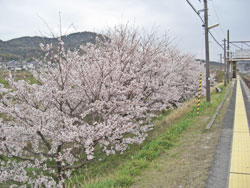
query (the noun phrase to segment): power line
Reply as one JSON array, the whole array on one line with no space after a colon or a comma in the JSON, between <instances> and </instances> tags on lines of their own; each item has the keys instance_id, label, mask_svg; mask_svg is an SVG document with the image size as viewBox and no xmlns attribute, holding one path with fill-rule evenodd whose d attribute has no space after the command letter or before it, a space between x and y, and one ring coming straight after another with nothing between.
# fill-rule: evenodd
<instances>
[{"instance_id":1,"label":"power line","mask_svg":"<svg viewBox=\"0 0 250 188\"><path fill-rule=\"evenodd\" d=\"M243 43L247 46L250 47L250 45L246 43Z\"/></svg>"},{"instance_id":2,"label":"power line","mask_svg":"<svg viewBox=\"0 0 250 188\"><path fill-rule=\"evenodd\" d=\"M242 50L242 48L235 44L231 42L229 43L236 47Z\"/></svg>"},{"instance_id":3,"label":"power line","mask_svg":"<svg viewBox=\"0 0 250 188\"><path fill-rule=\"evenodd\" d=\"M231 41L230 43L235 45L235 43L245 44L246 46L250 47L250 45L247 43L250 43L250 41ZM241 49L242 49L242 48L241 47Z\"/></svg>"},{"instance_id":4,"label":"power line","mask_svg":"<svg viewBox=\"0 0 250 188\"><path fill-rule=\"evenodd\" d=\"M217 23L218 23L220 28L222 32L222 34L224 37L224 31L223 33L222 29L219 17L218 16L217 12L215 8L213 0L211 0L212 2L212 6L217 19ZM222 46L222 44L220 44L216 38L211 32L209 29L209 31L210 35L219 46L223 49L225 48ZM215 27L215 30L214 30L218 37L222 40L223 38L223 37L222 38L218 32L217 31Z\"/></svg>"},{"instance_id":5,"label":"power line","mask_svg":"<svg viewBox=\"0 0 250 188\"><path fill-rule=\"evenodd\" d=\"M215 8L213 5L213 11L216 16L216 17L211 16L210 15L209 20L212 20L210 21L218 24L219 24L220 29L221 27L220 28L221 24L216 12ZM225 34L216 28L213 30L218 37L219 38L220 38L221 40L225 37L221 37L221 32L222 34L222 36L226 35ZM210 5L211 9L210 7L211 10L212 8Z\"/></svg>"},{"instance_id":6,"label":"power line","mask_svg":"<svg viewBox=\"0 0 250 188\"><path fill-rule=\"evenodd\" d=\"M219 24L220 24L219 26L223 35L225 35L225 32L221 25L220 23L220 19L218 15L215 7L214 2L215 1L211 0L212 2L212 6L217 19Z\"/></svg>"},{"instance_id":7,"label":"power line","mask_svg":"<svg viewBox=\"0 0 250 188\"><path fill-rule=\"evenodd\" d=\"M200 16L200 12L196 10L192 4L191 4L189 0L186 0L187 2L193 10L199 17L204 24L204 21L202 17Z\"/></svg>"},{"instance_id":8,"label":"power line","mask_svg":"<svg viewBox=\"0 0 250 188\"><path fill-rule=\"evenodd\" d=\"M212 1L212 7L216 17L216 20L215 21L219 24L220 30L222 34L222 36L223 36L225 35L224 29L223 29L221 24L220 19L217 12L215 7L214 2L213 0L209 0ZM217 35L220 39L221 40L225 37L222 37L221 36L217 31L217 29L214 30ZM216 43L223 49L224 49L222 45L223 44L218 44L218 40Z\"/></svg>"},{"instance_id":9,"label":"power line","mask_svg":"<svg viewBox=\"0 0 250 188\"><path fill-rule=\"evenodd\" d=\"M231 41L231 43L250 43L250 41Z\"/></svg>"},{"instance_id":10,"label":"power line","mask_svg":"<svg viewBox=\"0 0 250 188\"><path fill-rule=\"evenodd\" d=\"M201 20L203 24L203 27L205 23L202 17L200 16L200 12L196 10L192 4L191 4L189 0L186 0L189 5L190 5L194 12L198 15ZM209 29L208 31L210 35L217 44L223 49L224 49L222 45L219 43Z\"/></svg>"},{"instance_id":11,"label":"power line","mask_svg":"<svg viewBox=\"0 0 250 188\"><path fill-rule=\"evenodd\" d=\"M209 33L210 35L219 46L223 49L225 48L216 40L216 39L213 35L209 29Z\"/></svg>"}]
</instances>

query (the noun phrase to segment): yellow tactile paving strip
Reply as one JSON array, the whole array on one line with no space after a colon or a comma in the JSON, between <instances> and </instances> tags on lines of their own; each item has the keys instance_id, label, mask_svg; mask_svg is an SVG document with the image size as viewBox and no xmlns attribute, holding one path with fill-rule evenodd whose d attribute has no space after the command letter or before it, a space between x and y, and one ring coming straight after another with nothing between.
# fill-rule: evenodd
<instances>
[{"instance_id":1,"label":"yellow tactile paving strip","mask_svg":"<svg viewBox=\"0 0 250 188\"><path fill-rule=\"evenodd\" d=\"M229 183L229 188L250 188L250 136L249 132L247 116L241 88L239 79L237 79L236 101L235 106L234 126L233 137L232 149L231 160L230 172Z\"/></svg>"}]
</instances>

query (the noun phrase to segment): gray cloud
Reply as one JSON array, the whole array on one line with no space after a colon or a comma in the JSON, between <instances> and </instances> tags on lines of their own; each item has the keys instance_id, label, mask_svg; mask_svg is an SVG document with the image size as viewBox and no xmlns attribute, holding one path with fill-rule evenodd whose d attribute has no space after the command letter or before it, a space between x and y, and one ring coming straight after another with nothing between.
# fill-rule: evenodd
<instances>
[{"instance_id":1,"label":"gray cloud","mask_svg":"<svg viewBox=\"0 0 250 188\"><path fill-rule=\"evenodd\" d=\"M188 53L190 52L198 56L196 58L204 58L204 30L201 21L184 0L107 0L39 0L0 0L0 39L5 40L22 36L49 35L48 30L42 19L46 21L55 34L59 32L59 22L58 13L61 12L62 24L64 33L67 29L67 27L73 23L75 27L67 32L82 31L90 31L101 32L105 27L114 25L127 23L134 24L139 27L142 27L149 31L154 27L157 28L159 34L166 32L175 40L180 49ZM226 30L230 28L231 38L234 40L249 40L250 24L248 20L249 14L248 9L250 4L250 0L213 0L209 2L209 23L213 24L219 21L222 27L216 28L212 31L220 43L226 36ZM218 60L219 58L218 54L223 52L210 38L211 59ZM203 4L196 0L190 0L197 9L202 9ZM216 12L214 11L215 6Z\"/></svg>"}]
</instances>

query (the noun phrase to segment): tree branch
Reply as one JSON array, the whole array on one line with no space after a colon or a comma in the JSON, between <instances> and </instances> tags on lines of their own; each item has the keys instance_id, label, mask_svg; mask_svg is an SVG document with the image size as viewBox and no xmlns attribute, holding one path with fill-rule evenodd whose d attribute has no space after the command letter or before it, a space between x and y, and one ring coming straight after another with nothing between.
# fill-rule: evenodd
<instances>
[{"instance_id":1,"label":"tree branch","mask_svg":"<svg viewBox=\"0 0 250 188\"><path fill-rule=\"evenodd\" d=\"M39 131L37 131L37 133L41 138L43 142L44 142L48 149L49 150L51 150L51 147L49 143L45 138L41 132Z\"/></svg>"}]
</instances>

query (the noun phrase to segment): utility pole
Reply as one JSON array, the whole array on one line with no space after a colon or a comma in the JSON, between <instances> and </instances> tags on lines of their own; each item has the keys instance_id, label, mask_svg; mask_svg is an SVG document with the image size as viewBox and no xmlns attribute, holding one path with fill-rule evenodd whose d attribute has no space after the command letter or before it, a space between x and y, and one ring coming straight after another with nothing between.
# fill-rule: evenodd
<instances>
[{"instance_id":1,"label":"utility pole","mask_svg":"<svg viewBox=\"0 0 250 188\"><path fill-rule=\"evenodd\" d=\"M206 61L206 101L209 102L210 102L210 75L209 58L209 29L211 29L218 26L220 24L216 24L209 26L208 25L208 13L207 0L204 0L204 10L197 11L194 7L189 1L190 0L186 0L187 2L202 21L203 22L203 26L205 29L205 43ZM200 11L204 11L204 21L203 19L200 15ZM214 37L213 37L216 42L221 46L216 40ZM213 36L211 33L210 34Z\"/></svg>"},{"instance_id":2,"label":"utility pole","mask_svg":"<svg viewBox=\"0 0 250 188\"><path fill-rule=\"evenodd\" d=\"M205 42L206 58L206 101L209 102L210 102L210 75L209 58L209 38L208 34L209 30L208 25L208 15L207 0L204 0L204 19L205 35Z\"/></svg>"},{"instance_id":3,"label":"utility pole","mask_svg":"<svg viewBox=\"0 0 250 188\"><path fill-rule=\"evenodd\" d=\"M224 39L224 86L228 85L227 84L227 76L226 72L227 68L226 52L226 39Z\"/></svg>"},{"instance_id":4,"label":"utility pole","mask_svg":"<svg viewBox=\"0 0 250 188\"><path fill-rule=\"evenodd\" d=\"M229 52L230 48L229 44L230 46L229 37L229 30L227 30L227 83L229 83L229 72L230 62L229 57L230 53Z\"/></svg>"}]
</instances>

